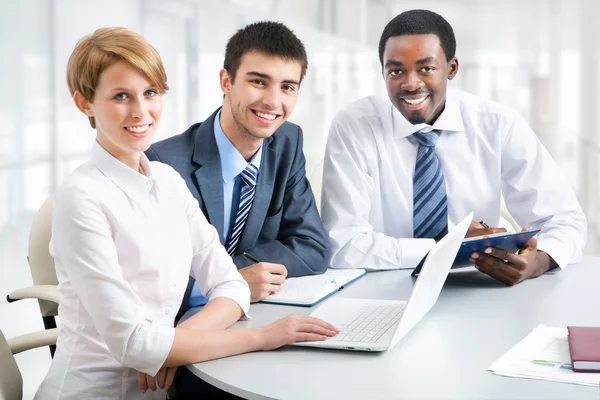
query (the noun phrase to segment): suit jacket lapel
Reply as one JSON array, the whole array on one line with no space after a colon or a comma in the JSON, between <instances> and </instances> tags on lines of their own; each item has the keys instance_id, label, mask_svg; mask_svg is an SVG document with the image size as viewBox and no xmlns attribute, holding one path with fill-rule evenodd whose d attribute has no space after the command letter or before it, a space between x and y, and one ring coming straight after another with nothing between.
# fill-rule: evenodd
<instances>
[{"instance_id":1,"label":"suit jacket lapel","mask_svg":"<svg viewBox=\"0 0 600 400\"><path fill-rule=\"evenodd\" d=\"M277 160L277 152L269 146L274 139L271 137L264 140L262 158L255 195L238 247L236 253L241 254L241 249L247 249L253 247L258 237L261 230L271 201L274 185Z\"/></svg>"},{"instance_id":2,"label":"suit jacket lapel","mask_svg":"<svg viewBox=\"0 0 600 400\"><path fill-rule=\"evenodd\" d=\"M224 218L224 201L223 184L221 163L218 149L214 135L213 125L217 110L205 121L200 126L196 135L194 153L192 159L199 167L194 173L199 192L210 223L215 227L218 232L220 241L223 242Z\"/></svg>"}]
</instances>

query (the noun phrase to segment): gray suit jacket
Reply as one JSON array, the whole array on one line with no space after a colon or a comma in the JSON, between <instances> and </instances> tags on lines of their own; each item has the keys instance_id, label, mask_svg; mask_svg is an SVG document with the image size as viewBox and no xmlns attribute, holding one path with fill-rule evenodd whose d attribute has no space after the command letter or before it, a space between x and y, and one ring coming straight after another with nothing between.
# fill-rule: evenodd
<instances>
[{"instance_id":1,"label":"gray suit jacket","mask_svg":"<svg viewBox=\"0 0 600 400\"><path fill-rule=\"evenodd\" d=\"M262 158L254 200L233 260L238 269L253 264L242 255L245 250L261 261L284 264L288 271L288 277L293 277L324 273L329 263L329 242L316 208L313 194L305 174L305 158L302 150L303 140L301 127L286 121L272 136L264 141ZM204 123L197 123L181 134L153 144L146 152L149 159L169 164L183 177L207 219L217 230L222 241L224 226L224 208L221 160L214 135L213 125L217 110ZM184 305L188 303L190 284L184 300Z\"/></svg>"}]
</instances>

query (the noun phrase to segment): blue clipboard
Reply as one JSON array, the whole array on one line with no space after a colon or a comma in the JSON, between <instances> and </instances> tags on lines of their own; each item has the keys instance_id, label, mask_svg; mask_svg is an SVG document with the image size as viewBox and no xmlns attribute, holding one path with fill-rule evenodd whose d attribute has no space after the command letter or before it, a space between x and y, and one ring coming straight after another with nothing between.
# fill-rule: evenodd
<instances>
[{"instance_id":1,"label":"blue clipboard","mask_svg":"<svg viewBox=\"0 0 600 400\"><path fill-rule=\"evenodd\" d=\"M465 239L461 245L452 266L452 269L466 267L474 265L469 260L471 253L476 252L482 252L489 247L494 247L502 249L515 254L523 245L541 231L538 229L512 233L501 233L472 238ZM414 276L418 275L427 256L425 256L413 271L411 275Z\"/></svg>"}]
</instances>

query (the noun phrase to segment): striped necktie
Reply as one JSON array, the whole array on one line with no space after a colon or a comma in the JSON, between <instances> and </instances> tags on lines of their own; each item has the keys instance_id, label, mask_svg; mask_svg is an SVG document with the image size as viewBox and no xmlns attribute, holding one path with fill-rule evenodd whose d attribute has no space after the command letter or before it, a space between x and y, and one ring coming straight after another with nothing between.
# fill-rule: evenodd
<instances>
[{"instance_id":1,"label":"striped necktie","mask_svg":"<svg viewBox=\"0 0 600 400\"><path fill-rule=\"evenodd\" d=\"M414 233L414 238L433 238L438 241L448 232L448 215L446 189L444 175L438 158L435 152L435 146L440 132L435 130L428 132L415 132L414 136L419 144L413 181Z\"/></svg>"},{"instance_id":2,"label":"striped necktie","mask_svg":"<svg viewBox=\"0 0 600 400\"><path fill-rule=\"evenodd\" d=\"M231 233L228 241L225 246L230 256L234 256L240 240L242 232L250 210L254 197L258 174L258 169L253 164L249 163L243 171L239 175L242 179L244 185L241 190L239 205Z\"/></svg>"}]
</instances>

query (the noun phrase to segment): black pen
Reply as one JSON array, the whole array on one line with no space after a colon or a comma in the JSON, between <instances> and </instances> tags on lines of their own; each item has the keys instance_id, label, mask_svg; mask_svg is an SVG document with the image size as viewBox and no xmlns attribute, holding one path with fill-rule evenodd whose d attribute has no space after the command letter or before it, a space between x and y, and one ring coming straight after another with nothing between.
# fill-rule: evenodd
<instances>
[{"instance_id":1,"label":"black pen","mask_svg":"<svg viewBox=\"0 0 600 400\"><path fill-rule=\"evenodd\" d=\"M260 263L260 261L255 257L246 252L244 252L243 255L245 257L249 260L255 263ZM271 295L275 293L276 292L270 292ZM279 284L275 283L273 284L277 284L277 285Z\"/></svg>"},{"instance_id":2,"label":"black pen","mask_svg":"<svg viewBox=\"0 0 600 400\"><path fill-rule=\"evenodd\" d=\"M488 229L491 228L482 220L478 222L485 228Z\"/></svg>"},{"instance_id":3,"label":"black pen","mask_svg":"<svg viewBox=\"0 0 600 400\"><path fill-rule=\"evenodd\" d=\"M246 252L244 252L243 255L245 257L249 260L255 263L260 263L260 261L258 259Z\"/></svg>"}]
</instances>

